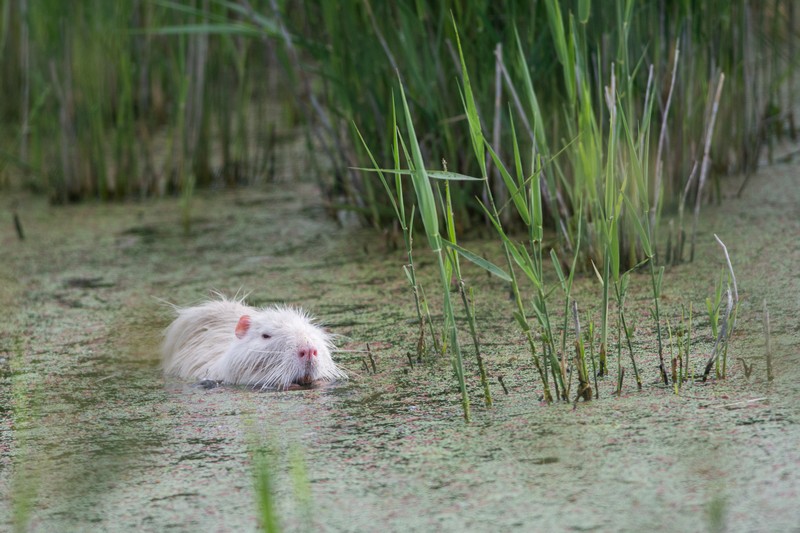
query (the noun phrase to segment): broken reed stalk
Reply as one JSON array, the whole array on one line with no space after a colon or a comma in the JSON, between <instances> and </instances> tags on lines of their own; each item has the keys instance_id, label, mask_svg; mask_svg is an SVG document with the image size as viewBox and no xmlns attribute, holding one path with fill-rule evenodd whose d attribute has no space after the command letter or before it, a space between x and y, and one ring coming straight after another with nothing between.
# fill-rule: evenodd
<instances>
[{"instance_id":1,"label":"broken reed stalk","mask_svg":"<svg viewBox=\"0 0 800 533\"><path fill-rule=\"evenodd\" d=\"M675 394L678 394L680 386L679 381L678 367L677 360L680 356L680 351L677 359L675 356L674 351L674 339L670 320L667 320L667 327L670 350L670 364L671 378Z\"/></svg>"},{"instance_id":2,"label":"broken reed stalk","mask_svg":"<svg viewBox=\"0 0 800 533\"><path fill-rule=\"evenodd\" d=\"M499 375L498 374L497 378L503 390L505 395L507 395L510 393L509 392L504 382L503 376Z\"/></svg>"},{"instance_id":3,"label":"broken reed stalk","mask_svg":"<svg viewBox=\"0 0 800 533\"><path fill-rule=\"evenodd\" d=\"M481 351L480 343L478 339L475 317L474 307L470 305L470 298L474 303L474 296L470 287L470 297L468 298L466 291L466 284L461 275L460 270L457 266L456 273L458 281L459 292L461 296L468 322L470 333L472 338L482 386L484 394L484 400L486 408L491 408L493 403L489 386L487 374Z\"/></svg>"},{"instance_id":4,"label":"broken reed stalk","mask_svg":"<svg viewBox=\"0 0 800 533\"><path fill-rule=\"evenodd\" d=\"M732 320L728 327L727 336L725 340L723 363L722 377L726 377L727 356L728 340L732 335L735 327L738 314L738 301L739 303L738 288L735 275L733 270L731 260L726 246L716 234L714 234L715 239L719 243L723 250L733 286L733 299Z\"/></svg>"},{"instance_id":5,"label":"broken reed stalk","mask_svg":"<svg viewBox=\"0 0 800 533\"><path fill-rule=\"evenodd\" d=\"M753 363L752 363L748 365L746 360L745 359L740 357L739 360L742 364L743 370L746 378L749 379L750 376L752 371L753 365Z\"/></svg>"},{"instance_id":6,"label":"broken reed stalk","mask_svg":"<svg viewBox=\"0 0 800 533\"><path fill-rule=\"evenodd\" d=\"M694 217L691 240L690 251L690 261L693 261L694 257L696 232L703 190L707 178L711 163L710 154L712 138L722 90L725 79L724 73L720 73L719 80L713 102L709 123L706 131L705 140L704 152L697 191L695 200Z\"/></svg>"},{"instance_id":7,"label":"broken reed stalk","mask_svg":"<svg viewBox=\"0 0 800 533\"><path fill-rule=\"evenodd\" d=\"M661 285L663 278L664 266L660 267L658 277L656 277L655 270L653 263L653 257L650 257L649 261L654 304L653 312L656 325L657 338L658 344L659 368L662 379L665 385L669 385L669 380L663 359L663 347L661 329L659 301L660 297Z\"/></svg>"},{"instance_id":8,"label":"broken reed stalk","mask_svg":"<svg viewBox=\"0 0 800 533\"><path fill-rule=\"evenodd\" d=\"M425 329L426 321L430 328L430 333L432 340L434 352L439 353L438 341L434 332L429 310L427 304L421 296L424 292L421 286L417 283L415 269L412 261L403 266L403 270L409 281L414 299L418 319L419 329L419 336L417 344L417 358L420 363L427 352L425 341ZM410 236L406 241L409 261L411 261ZM423 307L426 313L423 316Z\"/></svg>"},{"instance_id":9,"label":"broken reed stalk","mask_svg":"<svg viewBox=\"0 0 800 533\"><path fill-rule=\"evenodd\" d=\"M731 279L733 285L734 295L734 303L738 305L738 289L736 280L729 254L726 246L716 234L714 234L715 240L719 243L723 250L725 256Z\"/></svg>"},{"instance_id":10,"label":"broken reed stalk","mask_svg":"<svg viewBox=\"0 0 800 533\"><path fill-rule=\"evenodd\" d=\"M594 357L594 323L591 321L589 321L589 329L588 333L589 341L589 347L590 359L592 366L592 372L594 384L595 394L595 399L599 399L599 390L597 382L598 373L596 367Z\"/></svg>"},{"instance_id":11,"label":"broken reed stalk","mask_svg":"<svg viewBox=\"0 0 800 533\"><path fill-rule=\"evenodd\" d=\"M508 244L504 242L504 249L506 256L506 260L509 270L509 274L512 278L511 287L517 310L515 316L524 333L529 346L531 356L543 387L543 393L544 401L549 404L553 402L553 396L551 392L547 375L547 370L538 357L533 332L525 314L524 305L519 287L516 274L514 270Z\"/></svg>"},{"instance_id":12,"label":"broken reed stalk","mask_svg":"<svg viewBox=\"0 0 800 533\"><path fill-rule=\"evenodd\" d=\"M718 356L718 350L721 342L725 342L722 377L725 377L727 353L727 340L732 334L735 324L738 307L738 289L735 276L729 254L726 246L716 234L713 236L722 248L726 259L731 281L733 285L733 296L729 287L726 291L727 303L725 317L719 332L710 358L704 371L703 380L705 382L710 372L711 367ZM731 322L731 314L733 314L733 319Z\"/></svg>"},{"instance_id":13,"label":"broken reed stalk","mask_svg":"<svg viewBox=\"0 0 800 533\"><path fill-rule=\"evenodd\" d=\"M619 397L621 397L621 393L624 380L625 371L625 367L622 367L619 374L618 378L617 389L614 393Z\"/></svg>"},{"instance_id":14,"label":"broken reed stalk","mask_svg":"<svg viewBox=\"0 0 800 533\"><path fill-rule=\"evenodd\" d=\"M723 339L727 337L728 324L733 306L733 300L730 289L726 289L727 305L724 319L720 328L710 357L705 367L702 379L703 383L706 381L714 364L717 359L719 351L719 347Z\"/></svg>"},{"instance_id":15,"label":"broken reed stalk","mask_svg":"<svg viewBox=\"0 0 800 533\"><path fill-rule=\"evenodd\" d=\"M770 339L770 334L769 313L766 299L764 299L763 306L763 315L765 338L765 348L767 379L770 383L774 380L772 365L772 359Z\"/></svg>"},{"instance_id":16,"label":"broken reed stalk","mask_svg":"<svg viewBox=\"0 0 800 533\"><path fill-rule=\"evenodd\" d=\"M369 343L366 343L366 346L369 359L370 363L371 363L372 373L375 374L377 373L376 362L371 351L371 349Z\"/></svg>"},{"instance_id":17,"label":"broken reed stalk","mask_svg":"<svg viewBox=\"0 0 800 533\"><path fill-rule=\"evenodd\" d=\"M25 240L25 238L21 222L21 221L16 210L13 214L13 220L16 232L19 240L21 241Z\"/></svg>"},{"instance_id":18,"label":"broken reed stalk","mask_svg":"<svg viewBox=\"0 0 800 533\"><path fill-rule=\"evenodd\" d=\"M419 321L419 335L417 341L417 348L416 346L417 354L417 361L422 363L422 356L426 353L425 344L425 338L424 323Z\"/></svg>"},{"instance_id":19,"label":"broken reed stalk","mask_svg":"<svg viewBox=\"0 0 800 533\"><path fill-rule=\"evenodd\" d=\"M415 212L415 206L412 205L410 220L407 225L402 204L402 189L398 189L399 208L398 213L405 243L408 262L403 268L411 287L420 328L420 336L417 347L417 356L420 363L426 351L425 346L424 335L426 321L428 325L434 352L442 354L434 329L423 287L416 278L416 270L413 260L413 229ZM394 167L399 170L399 161Z\"/></svg>"}]
</instances>

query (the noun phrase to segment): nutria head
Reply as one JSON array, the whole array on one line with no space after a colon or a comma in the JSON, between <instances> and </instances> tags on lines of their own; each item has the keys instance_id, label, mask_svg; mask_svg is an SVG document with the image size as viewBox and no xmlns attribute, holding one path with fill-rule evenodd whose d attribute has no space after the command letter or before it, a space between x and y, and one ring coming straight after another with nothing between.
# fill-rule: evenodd
<instances>
[{"instance_id":1,"label":"nutria head","mask_svg":"<svg viewBox=\"0 0 800 533\"><path fill-rule=\"evenodd\" d=\"M330 336L303 311L288 307L271 307L240 316L234 331L235 337L229 349L220 361L223 368L224 382L242 384L261 389L272 388L284 390L294 385L309 385L317 381L330 381L346 378L346 374L332 360L331 353L334 348Z\"/></svg>"}]
</instances>

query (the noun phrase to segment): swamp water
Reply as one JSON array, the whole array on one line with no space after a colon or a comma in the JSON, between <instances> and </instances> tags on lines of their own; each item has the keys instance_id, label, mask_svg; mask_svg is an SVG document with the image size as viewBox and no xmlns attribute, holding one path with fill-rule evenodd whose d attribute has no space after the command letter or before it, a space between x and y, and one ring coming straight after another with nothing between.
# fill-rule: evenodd
<instances>
[{"instance_id":1,"label":"swamp water","mask_svg":"<svg viewBox=\"0 0 800 533\"><path fill-rule=\"evenodd\" d=\"M545 406L526 345L511 316L513 307L503 283L466 264L464 273L475 287L478 326L496 405L483 408L472 351L465 349L474 421L465 426L449 361L408 365L418 340L412 297L401 270L403 253L389 250L374 233L341 229L327 217L311 189L292 186L198 195L190 236L182 233L178 201L161 200L140 204L49 207L41 200L22 198L20 213L27 240L18 241L7 212L0 235L0 530L26 521L33 531L244 531L258 529L252 449L254 441L270 447L277 514L285 530L374 531L446 530L451 531L800 531L800 206L799 167L793 164L768 167L751 180L742 200L731 198L702 215L697 261L666 270L661 314L677 326L682 305L694 304L692 365L699 374L713 344L704 300L712 294L725 260L711 233L719 233L731 253L741 299L736 330L729 349L728 380L686 385L679 396L658 384L657 359L646 274L634 274L627 306L636 328L634 347L645 387L638 393L629 367L621 397L613 396L617 355L610 357L611 375L601 380L599 402ZM289 302L307 307L340 336L338 361L352 374L350 382L322 389L276 393L225 387L208 390L160 376L157 344L171 314L159 298L187 306L209 296L209 289L250 292L250 304ZM588 311L598 321L600 289L594 276L584 276L575 286L585 328ZM766 383L761 306L765 298L770 310L775 381ZM305 462L311 502L305 505L289 466L298 454ZM435 307L435 271L421 246L417 266ZM362 365L367 342L377 363L376 375ZM492 255L499 253L491 243L471 242L467 246ZM740 357L754 368L746 379Z\"/></svg>"}]
</instances>

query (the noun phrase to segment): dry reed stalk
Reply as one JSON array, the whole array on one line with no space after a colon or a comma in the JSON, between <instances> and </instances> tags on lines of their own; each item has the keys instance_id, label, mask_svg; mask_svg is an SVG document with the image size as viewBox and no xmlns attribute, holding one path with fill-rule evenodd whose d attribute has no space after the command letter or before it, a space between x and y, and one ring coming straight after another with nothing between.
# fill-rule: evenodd
<instances>
[{"instance_id":1,"label":"dry reed stalk","mask_svg":"<svg viewBox=\"0 0 800 533\"><path fill-rule=\"evenodd\" d=\"M380 44L390 63L394 72L400 72L400 69L384 37L377 24L370 4L368 0L364 0L365 10L368 16L370 23L375 34L378 39Z\"/></svg>"},{"instance_id":2,"label":"dry reed stalk","mask_svg":"<svg viewBox=\"0 0 800 533\"><path fill-rule=\"evenodd\" d=\"M50 59L49 66L51 78L56 96L59 103L59 112L60 154L62 169L63 186L62 193L64 201L73 195L79 195L79 187L77 183L77 167L74 156L77 135L75 131L74 116L74 102L70 60L70 47L68 41L65 47L65 74L63 80L59 78L55 61Z\"/></svg>"},{"instance_id":3,"label":"dry reed stalk","mask_svg":"<svg viewBox=\"0 0 800 533\"><path fill-rule=\"evenodd\" d=\"M663 171L663 151L667 135L667 126L668 116L671 105L676 78L680 51L677 41L675 45L673 68L668 95L664 110L658 144L656 159L656 165L654 189L654 199L650 214L650 224L651 232L655 232L655 220L660 198L661 186Z\"/></svg>"},{"instance_id":4,"label":"dry reed stalk","mask_svg":"<svg viewBox=\"0 0 800 533\"><path fill-rule=\"evenodd\" d=\"M12 215L15 228L18 238L22 242L25 238L24 233L18 213L14 210Z\"/></svg>"},{"instance_id":5,"label":"dry reed stalk","mask_svg":"<svg viewBox=\"0 0 800 533\"><path fill-rule=\"evenodd\" d=\"M504 81L514 103L514 105L530 139L537 152L541 151L537 147L537 141L533 130L527 117L527 113L523 107L518 94L503 60L502 54L498 55L496 52L497 61L502 72ZM539 179L539 184L542 197L546 206L551 207L552 201L550 191L544 179ZM568 243L569 239L568 234L564 233ZM563 233L564 229L563 223L560 226Z\"/></svg>"},{"instance_id":6,"label":"dry reed stalk","mask_svg":"<svg viewBox=\"0 0 800 533\"><path fill-rule=\"evenodd\" d=\"M673 255L673 265L682 262L683 252L685 241L685 234L683 220L684 211L687 198L698 172L698 162L695 161L684 189L679 206L679 216L678 214L679 225L675 252Z\"/></svg>"},{"instance_id":7,"label":"dry reed stalk","mask_svg":"<svg viewBox=\"0 0 800 533\"><path fill-rule=\"evenodd\" d=\"M184 133L186 137L184 144L185 153L182 155L193 161L197 153L204 110L204 90L206 75L206 68L208 61L208 45L209 37L208 33L200 33L191 38L188 51L188 74L190 85L185 111L186 115L185 121L186 127ZM203 12L208 13L208 1L203 2Z\"/></svg>"},{"instance_id":8,"label":"dry reed stalk","mask_svg":"<svg viewBox=\"0 0 800 533\"><path fill-rule=\"evenodd\" d=\"M19 4L21 24L20 33L21 44L20 49L20 61L22 69L23 81L22 109L20 141L20 160L27 165L28 161L28 141L30 134L29 114L30 108L30 45L29 38L28 5L27 0L20 0Z\"/></svg>"},{"instance_id":9,"label":"dry reed stalk","mask_svg":"<svg viewBox=\"0 0 800 533\"><path fill-rule=\"evenodd\" d=\"M694 218L690 249L690 261L694 260L695 243L696 231L699 215L703 189L708 176L711 164L710 152L713 133L723 86L725 79L724 73L720 73L720 75L713 102L708 126L706 131L704 153L701 168L697 193L695 200Z\"/></svg>"},{"instance_id":10,"label":"dry reed stalk","mask_svg":"<svg viewBox=\"0 0 800 533\"><path fill-rule=\"evenodd\" d=\"M298 106L306 121L312 134L330 161L334 169L338 172L343 166L335 154L342 154L339 137L334 130L327 113L317 98L316 93L312 88L310 79L306 73L300 66L299 56L293 43L292 38L284 22L281 10L275 0L270 0L270 7L273 12L280 36L286 49L287 55L292 63L297 69L303 89L295 93L299 99L307 99L324 130L326 135L321 134L318 129L312 127L313 121L307 106L303 105ZM257 24L263 24L262 19L256 12L248 0L240 0L251 19ZM336 146L336 152L327 139L333 139ZM265 42L269 43L265 36Z\"/></svg>"},{"instance_id":11,"label":"dry reed stalk","mask_svg":"<svg viewBox=\"0 0 800 533\"><path fill-rule=\"evenodd\" d=\"M495 90L494 113L492 132L492 146L497 153L500 153L501 133L501 120L503 75L502 60L503 54L502 43L498 43L495 49L496 62L495 73ZM498 168L494 168L492 158L488 158L486 167L487 179L492 178L491 183L494 184L493 191L497 204L504 205L508 198L507 189L504 185ZM502 223L506 224L510 222L510 212L503 210L500 214ZM485 197L484 201L488 206L488 197Z\"/></svg>"}]
</instances>

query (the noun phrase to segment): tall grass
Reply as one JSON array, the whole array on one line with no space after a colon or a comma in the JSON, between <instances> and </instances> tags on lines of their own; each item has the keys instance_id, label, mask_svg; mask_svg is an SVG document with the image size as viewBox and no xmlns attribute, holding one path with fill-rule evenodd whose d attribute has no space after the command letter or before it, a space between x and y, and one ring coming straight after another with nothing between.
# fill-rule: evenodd
<instances>
[{"instance_id":1,"label":"tall grass","mask_svg":"<svg viewBox=\"0 0 800 533\"><path fill-rule=\"evenodd\" d=\"M612 281L616 290L621 318L624 289L620 287L620 241L626 219L629 227L641 230L640 213L648 213L646 195L638 194L646 184L649 116L651 108L645 105L639 131L634 134L628 124L624 108L619 105L628 101L620 98L616 86L615 70L604 92L608 113L608 135L600 134L601 118L593 108L588 86L584 85L580 88L584 95L582 101L577 98L579 83L575 65L580 63L578 39L573 31L568 45L558 4L551 3L547 9L559 59L563 63L565 79L571 99L570 112L576 117L574 141L567 146L560 157L584 169L584 176L590 178L598 171L599 185L588 179L576 181L571 189L572 205L577 205L575 240L571 240L563 218L561 228L568 245L574 249L574 257L567 277L562 271L557 253L551 249L550 255L564 294L564 321L559 348L548 308L543 266L543 191L548 190L543 174L562 174L558 157L543 161L541 155L531 155L531 176L526 179L515 129L511 119L511 143L516 177L512 176L498 154L488 143L484 146L481 124L471 90L465 88L465 106L476 156L482 169L483 152L487 149L500 173L519 216L528 229L528 246L516 245L504 230L489 186L487 195L493 207L484 209L501 237L504 248L532 284L534 290L533 311L538 323L542 346L541 363L537 358L530 327L517 297L517 320L527 336L547 400L551 398L546 368L552 375L556 396L568 401L570 388L570 369L566 346L567 320L572 280L577 266L583 232L583 220L593 218L597 233L588 238L601 249L603 272L596 271L602 287L602 323L598 373L603 376L606 371L609 295ZM543 123L543 117L529 76L524 76L524 88L535 123ZM533 154L550 154L556 151L546 146L547 138L541 133L533 138ZM579 396L589 398L587 373L579 371ZM470 85L462 55L462 74L465 87ZM619 377L623 376L618 336ZM632 360L637 382L641 386L634 358ZM526 64L519 45L519 64ZM580 358L576 362L580 370L587 370ZM623 218L623 199L629 211ZM629 178L634 186L626 188ZM633 106L628 106L628 113L633 113Z\"/></svg>"},{"instance_id":2,"label":"tall grass","mask_svg":"<svg viewBox=\"0 0 800 533\"><path fill-rule=\"evenodd\" d=\"M216 181L223 183L252 182L265 176L269 159L263 153L271 144L262 142L271 128L262 101L275 96L274 85L264 84L275 68L263 65L276 64L275 47L256 47L241 33L259 34L240 20L244 17L225 2L198 0L186 3L157 0L88 1L71 4L54 0L28 1L3 0L0 12L0 88L5 96L0 103L0 123L4 124L0 157L0 186L23 186L49 195L56 203L89 198L114 199L182 192L186 214L193 190ZM211 23L223 20L237 32L209 33Z\"/></svg>"},{"instance_id":3,"label":"tall grass","mask_svg":"<svg viewBox=\"0 0 800 533\"><path fill-rule=\"evenodd\" d=\"M394 175L394 188L391 187L365 140L356 126L356 132L370 159L387 194L403 237L408 262L403 268L412 290L419 327L419 339L417 345L417 358L419 362L427 352L425 340L426 323L429 329L432 346L435 352L439 352L440 348L433 326L428 305L424 295L424 291L417 279L414 263L413 244L414 223L416 206L412 205L410 215L406 211L403 183L400 162L401 157L396 114L396 106L393 98L391 110L391 118L393 127L392 144L392 153L393 167L391 171Z\"/></svg>"},{"instance_id":4,"label":"tall grass","mask_svg":"<svg viewBox=\"0 0 800 533\"><path fill-rule=\"evenodd\" d=\"M443 241L439 228L439 217L432 188L421 152L405 93L401 83L400 91L404 114L408 139L411 150L411 156L407 158L408 167L411 172L412 182L424 229L427 236L429 245L438 265L442 286L445 339L452 354L452 364L459 386L464 417L466 421L470 422L470 400L467 392L462 353L460 347L457 334L455 316L450 294L450 278L446 263L447 257L444 252Z\"/></svg>"},{"instance_id":5,"label":"tall grass","mask_svg":"<svg viewBox=\"0 0 800 533\"><path fill-rule=\"evenodd\" d=\"M307 16L293 19L298 28L310 27L333 44L313 49L331 83L324 86L330 100L341 103L339 110L358 124L364 137L378 140L380 161L388 156L386 105L381 105L391 92L390 73L398 68L413 100L417 122L426 131L421 148L435 159L444 158L462 174L481 175L480 163L470 156L469 130L452 126L464 116L452 89L452 78L462 70L455 49L455 37L448 23L449 10L466 37L462 41L468 69L481 74L472 81L476 105L493 129L486 136L501 159L511 159L511 116L497 102L507 95L515 112L522 154L533 148L543 157L544 224L559 230L561 245L569 252L575 242L581 197L587 196L582 208L595 217L608 206L590 191L599 190L600 161L609 162L594 139L606 134L610 114L602 88L616 75L616 88L640 152L657 150L657 156L639 153L648 180L637 184L631 202L648 203L655 260L661 260L664 244L658 233L657 218L677 205L695 161L701 162L708 114L703 112L710 87L721 70L727 76L725 102L743 102L742 106L722 106L711 151L715 156L707 181L715 184L722 173L754 167L760 144L753 125L760 122L768 98L778 102L782 77L793 72L793 63L775 60L762 64L757 58L772 58L794 40L789 3L777 2L755 11L748 2L644 3L621 0L609 3L540 2L526 7L506 2L471 2L467 5L397 4L346 2L320 16L314 2L305 2ZM629 268L643 259L634 228L624 223L619 244L621 266ZM600 223L584 227L583 251L605 269L601 233L609 230ZM496 194L503 194L501 172L490 161L488 177ZM779 121L789 119L790 99L777 103ZM486 199L485 188L476 186L459 197L468 199L476 194ZM551 155L574 143L570 157L552 159ZM717 194L717 186L703 188L702 194ZM754 87L758 88L757 98L744 98ZM696 180L688 194L698 196ZM658 141L646 131L659 130ZM641 146L645 134L649 144Z\"/></svg>"},{"instance_id":6,"label":"tall grass","mask_svg":"<svg viewBox=\"0 0 800 533\"><path fill-rule=\"evenodd\" d=\"M420 150L469 175L480 175L465 129L450 126L464 118L459 99L452 97L452 80L461 73L450 16L462 30L466 66L474 73L473 90L477 107L493 128L486 136L500 157L509 159L510 116L498 102L511 92L523 154L533 146L543 158L544 225L556 228L567 252L575 245L580 191L573 185L598 176L596 146L577 138L593 128L604 132L608 116L589 112L605 105L602 91L615 69L627 117L652 104L652 128L667 123L657 152L655 187L648 188L654 247L662 246L653 216L678 204L695 161L701 159L707 95L718 71L727 73L726 101L742 103L721 108L705 195L718 196L718 177L726 171L753 170L761 150L781 131L794 132L793 101L797 13L792 0L777 0L760 6L744 0L637 2L548 1L525 4L504 0L392 3L366 1L272 0L125 0L112 3L94 0L72 6L59 1L1 0L0 19L0 120L4 124L1 185L25 185L64 201L89 197L116 198L183 191L186 196L215 180L230 184L253 181L270 172L268 151L274 125L262 102L276 99L291 106L286 117L306 123L309 141L319 149L319 181L331 203L354 211L375 226L394 218L385 198L357 171L360 142L348 133L354 121L376 145L380 162L390 158L390 99L396 70L412 96L415 119L426 133ZM470 199L485 188L477 185L454 198L454 210L472 212L462 225L483 219L483 211ZM603 229L585 224L582 248L601 265L602 250L591 234ZM552 161L551 154L570 142L581 142L585 157ZM489 161L487 177L501 204L505 201L500 171ZM636 264L628 230L621 241L622 265ZM667 121L666 93L674 72L674 92ZM653 65L655 84L647 90L647 66ZM696 181L688 195L698 196Z\"/></svg>"},{"instance_id":7,"label":"tall grass","mask_svg":"<svg viewBox=\"0 0 800 533\"><path fill-rule=\"evenodd\" d=\"M449 181L475 180L467 176L445 171L429 171L422 157L417 136L402 81L399 86L405 121L406 141L395 133L393 147L394 169L380 169L363 137L361 139L383 184L390 196L395 213L403 229L410 263L406 271L413 290L422 337L425 320L421 312L418 288L411 253L411 227L406 225L407 216L402 198L402 175L410 175L415 197L415 205L412 209L411 220L417 206L430 249L434 255L440 276L443 312L442 352L450 352L453 371L459 387L464 418L467 423L471 420L471 406L467 386L462 351L459 343L456 322L456 314L450 294L450 279L455 275L469 325L486 406L491 408L492 402L487 373L481 355L474 312L467 295L467 289L460 270L459 254L509 282L508 275L486 260L458 246L449 185ZM436 178L445 181L444 199L437 204L431 178ZM383 175L388 172L396 174L394 193ZM396 133L398 129L393 104L392 109L392 128ZM400 169L400 148L405 156L406 168ZM431 336L435 343L436 336L429 313L426 318L431 325ZM443 217L445 224L446 239L441 235L440 222ZM436 191L442 199L441 191L437 186Z\"/></svg>"},{"instance_id":8,"label":"tall grass","mask_svg":"<svg viewBox=\"0 0 800 533\"><path fill-rule=\"evenodd\" d=\"M658 229L663 206L662 183L666 159L664 153L671 127L667 119L669 109L689 93L675 89L680 66L678 45L673 47L672 70L658 73L654 64L645 64L646 53L633 60L629 42L633 33L634 2L616 1L616 38L604 44L615 52L608 69L590 64L588 21L592 16L583 11L579 23L572 15L564 16L557 1L544 2L548 26L563 77L564 97L559 115L564 134L554 139L542 125L554 121L541 104L543 100L535 86L522 38L515 32L516 48L508 61L517 68L517 83L498 52L496 73L504 79L509 103L505 141L493 147L498 135L486 135L478 98L454 14L454 61L458 61L464 127L474 159L457 169L475 167L483 186L478 203L496 233L506 259L508 273L484 262L481 266L498 271L511 284L517 322L526 337L546 402L571 399L573 375L578 375L577 399L589 400L592 395L576 309L572 312L576 330L575 359L568 354L566 339L573 277L582 264L591 263L600 283L601 315L597 376L608 374L612 325L611 303L616 303L617 394L621 393L626 369L623 365L623 338L626 343L637 388L643 389L624 309L632 269L647 267L660 377L666 387L672 380L677 392L688 373L688 346L685 350L687 370L679 373L671 324L664 324L660 304L665 267L656 265ZM412 157L407 158L407 171L394 171L411 175L418 207L429 242L438 259L445 326L467 420L469 404L448 279L459 261L454 253L447 264L442 259L442 241L438 225L444 220L454 244L450 184L445 184L445 201L440 212L436 210L430 179L448 173L426 170L404 87L400 84ZM709 158L725 73L712 73L717 82L709 87L707 110L697 141L704 143L695 203L699 206L711 163ZM552 292L548 287L545 266L551 262L564 296L564 320L559 330L552 317ZM547 214L554 222L559 244L554 248L544 243ZM508 227L525 228L525 243L512 238ZM564 273L560 255L571 254L568 273ZM522 295L527 289L534 293L528 308ZM492 184L491 171L498 173L501 188ZM660 128L656 128L658 109L662 109ZM439 125L440 129L455 130L458 126ZM517 120L524 126L519 134L516 126ZM669 374L665 356L674 369ZM720 377L725 376L723 356ZM466 258L470 252L457 248ZM506 201L496 203L495 194ZM428 101L418 96L412 102ZM371 151L372 164L379 167ZM607 54L602 48L596 58Z\"/></svg>"}]
</instances>

